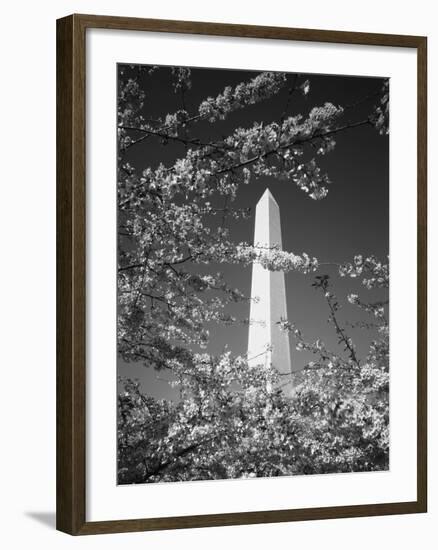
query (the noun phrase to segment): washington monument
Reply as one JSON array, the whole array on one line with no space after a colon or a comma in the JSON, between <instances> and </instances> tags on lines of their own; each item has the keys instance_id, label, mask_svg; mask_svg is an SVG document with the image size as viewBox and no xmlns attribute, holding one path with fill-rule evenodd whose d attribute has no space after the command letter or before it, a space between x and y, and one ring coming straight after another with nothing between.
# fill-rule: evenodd
<instances>
[{"instance_id":1,"label":"washington monument","mask_svg":"<svg viewBox=\"0 0 438 550\"><path fill-rule=\"evenodd\" d=\"M282 331L277 323L282 319L287 319L287 306L285 288L285 279L283 271L270 271L255 262L252 267L252 275L250 317L248 348L248 358L250 363L264 365L272 364L280 373L287 374L291 373L291 364L289 340L289 332ZM279 207L268 187L256 206L254 245L269 247L277 246L282 250L282 240Z\"/></svg>"}]
</instances>

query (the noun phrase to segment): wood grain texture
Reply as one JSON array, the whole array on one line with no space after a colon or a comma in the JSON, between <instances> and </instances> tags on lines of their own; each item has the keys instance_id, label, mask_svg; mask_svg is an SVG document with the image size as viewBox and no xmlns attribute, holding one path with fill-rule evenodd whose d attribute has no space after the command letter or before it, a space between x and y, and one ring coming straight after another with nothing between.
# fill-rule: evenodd
<instances>
[{"instance_id":1,"label":"wood grain texture","mask_svg":"<svg viewBox=\"0 0 438 550\"><path fill-rule=\"evenodd\" d=\"M417 347L417 498L420 511L427 512L427 368L427 39L423 38L418 46L417 53L417 199Z\"/></svg>"},{"instance_id":2,"label":"wood grain texture","mask_svg":"<svg viewBox=\"0 0 438 550\"><path fill-rule=\"evenodd\" d=\"M76 533L85 522L85 297L85 110L85 85L84 44L75 18L71 17L57 21L57 528L68 533Z\"/></svg>"},{"instance_id":3,"label":"wood grain texture","mask_svg":"<svg viewBox=\"0 0 438 550\"><path fill-rule=\"evenodd\" d=\"M305 41L350 44L357 44L399 47L418 47L422 41L422 37L417 36L356 32L278 27L244 25L238 24L228 24L209 22L199 22L168 20L148 19L123 17L76 14L74 17L85 27L113 29L194 34L221 36Z\"/></svg>"},{"instance_id":4,"label":"wood grain texture","mask_svg":"<svg viewBox=\"0 0 438 550\"><path fill-rule=\"evenodd\" d=\"M57 529L74 535L215 526L281 522L425 512L427 508L427 312L426 306L427 264L427 44L426 37L240 25L85 15L73 15L57 21ZM415 48L418 56L418 235L418 362L417 366L418 393L417 500L412 502L223 514L92 522L86 522L86 439L85 420L86 364L85 357L86 315L85 276L86 272L85 131L85 33L87 28L98 28L224 36Z\"/></svg>"}]
</instances>

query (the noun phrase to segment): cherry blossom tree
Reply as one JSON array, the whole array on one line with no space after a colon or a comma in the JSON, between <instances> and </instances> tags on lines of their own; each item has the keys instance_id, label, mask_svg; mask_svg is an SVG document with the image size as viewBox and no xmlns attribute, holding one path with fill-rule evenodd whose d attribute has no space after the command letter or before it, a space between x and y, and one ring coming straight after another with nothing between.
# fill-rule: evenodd
<instances>
[{"instance_id":1,"label":"cherry blossom tree","mask_svg":"<svg viewBox=\"0 0 438 550\"><path fill-rule=\"evenodd\" d=\"M331 182L319 165L319 159L336 149L336 135L349 129L372 125L380 133L388 133L388 90L386 82L366 119L346 122L343 107L327 103L311 108L307 115L289 113L295 95L308 96L311 84L297 75L265 72L202 101L193 113L187 109L187 98L192 88L190 68L173 68L171 85L182 108L151 120L145 116L146 91L142 85L142 76L160 71L158 67L122 66L119 72L118 109L118 300L118 353L125 362L135 362L146 368L169 372L172 384L179 389L179 400L158 400L141 392L139 382L122 378L118 402L118 482L127 483L270 476L381 469L388 467L388 336L387 301L369 301L351 293L346 302L372 317L368 325L379 334L364 357L360 357L338 314L340 304L318 260L311 255L233 241L226 220L245 220L250 212L233 206L239 188L263 176L275 177L316 201L325 199ZM249 301L247 296L225 279L220 270L222 263L248 266L257 261L268 270L298 271L315 278L315 287L327 304L330 322L343 348L343 353L329 351L323 341L308 342L291 320L282 320L280 327L295 336L297 347L315 356L301 371L292 374L294 390L291 397L282 392L282 385L289 382L272 366L263 368L227 351L217 357L207 353L208 324L237 322L226 310L229 303ZM198 124L214 125L231 114L274 97L283 89L288 89L286 108L278 120L235 128L229 135L205 141L195 135ZM362 278L365 291L389 286L388 265L375 258L357 255L352 262L337 266L339 277ZM126 160L129 151L148 140L155 140L164 147L178 143L185 152L168 163L138 168ZM219 266L216 271L205 268Z\"/></svg>"}]
</instances>

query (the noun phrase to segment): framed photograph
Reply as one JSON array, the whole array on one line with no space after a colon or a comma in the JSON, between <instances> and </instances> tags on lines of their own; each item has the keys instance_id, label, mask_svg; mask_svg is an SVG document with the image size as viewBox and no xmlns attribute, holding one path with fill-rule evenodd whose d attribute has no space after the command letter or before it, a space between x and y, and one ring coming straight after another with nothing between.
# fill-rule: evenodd
<instances>
[{"instance_id":1,"label":"framed photograph","mask_svg":"<svg viewBox=\"0 0 438 550\"><path fill-rule=\"evenodd\" d=\"M57 529L73 535L426 512L427 508L426 381L426 37L80 15L73 15L57 21Z\"/></svg>"}]
</instances>

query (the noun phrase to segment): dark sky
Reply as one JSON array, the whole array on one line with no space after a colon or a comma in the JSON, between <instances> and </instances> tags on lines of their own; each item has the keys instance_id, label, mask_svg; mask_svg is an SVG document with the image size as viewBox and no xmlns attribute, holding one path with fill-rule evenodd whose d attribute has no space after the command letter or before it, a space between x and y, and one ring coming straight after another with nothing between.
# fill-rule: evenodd
<instances>
[{"instance_id":1,"label":"dark sky","mask_svg":"<svg viewBox=\"0 0 438 550\"><path fill-rule=\"evenodd\" d=\"M235 206L253 209L251 218L228 225L235 240L253 242L255 205L268 186L280 206L283 248L294 253L306 252L321 262L343 262L351 260L355 254L373 254L384 260L389 252L389 138L366 126L336 134L336 149L323 157L317 156L318 163L332 181L327 198L319 201L312 200L293 183L263 177L239 188ZM288 115L306 114L314 107L328 102L346 107L343 123L366 119L377 97L361 101L379 91L383 83L381 78L301 74L298 82L310 81L310 91L307 98L295 93L289 106ZM315 276L291 272L286 275L288 318L301 328L306 339L322 338L331 349L339 350L332 328L327 322L328 310L323 298L311 285ZM269 122L280 118L287 102L288 90L288 86L271 99L231 114L225 120L213 125L205 121L194 125L191 136L206 140L227 135L237 127L250 127L255 120ZM257 72L192 68L192 88L185 97L187 111L196 113L198 105L208 96L214 97L228 85L232 86L257 76ZM146 94L144 115L151 118L171 113L182 107L180 95L172 90L170 68L163 67L143 78L142 85ZM176 157L184 155L184 147L177 144L164 147L153 138L131 148L126 160L138 168L172 163ZM365 298L376 299L387 298L381 291L368 291L354 280L337 278L335 267L323 266L316 274L332 274L333 289L343 307L339 313L339 319L353 321L364 319L346 300L346 293L359 291ZM219 354L226 345L235 354L246 353L248 327L242 324L228 327L215 325L210 327L211 341L206 351ZM156 373L140 365L118 362L118 374L139 379L145 392L161 397L170 397L174 394L165 382L156 379ZM220 266L230 284L250 295L251 267ZM358 346L359 356L365 352L370 340L376 334L356 328L349 331ZM309 355L295 350L295 340L291 337L292 369L300 369L309 359ZM249 317L249 302L232 307L229 312L242 319ZM296 76L291 73L288 78L291 84ZM210 268L216 273L217 265Z\"/></svg>"}]
</instances>

